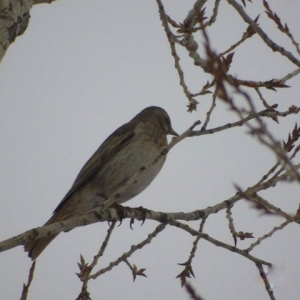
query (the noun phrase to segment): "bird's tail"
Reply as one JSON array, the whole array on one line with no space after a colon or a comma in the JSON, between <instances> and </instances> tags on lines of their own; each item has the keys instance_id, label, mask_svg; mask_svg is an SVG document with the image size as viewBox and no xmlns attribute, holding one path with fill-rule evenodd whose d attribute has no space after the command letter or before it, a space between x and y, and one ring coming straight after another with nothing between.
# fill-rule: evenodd
<instances>
[{"instance_id":1,"label":"bird's tail","mask_svg":"<svg viewBox=\"0 0 300 300\"><path fill-rule=\"evenodd\" d=\"M28 256L33 260L35 260L42 252L48 245L58 234L54 234L54 235L29 242L25 244L24 249L28 252Z\"/></svg>"},{"instance_id":2,"label":"bird's tail","mask_svg":"<svg viewBox=\"0 0 300 300\"><path fill-rule=\"evenodd\" d=\"M28 256L33 260L35 260L49 244L58 234L56 234L36 240L28 241L24 246L25 251L28 252ZM57 213L55 213L43 226L55 223L59 221L61 221L66 218L61 218L61 216Z\"/></svg>"}]
</instances>

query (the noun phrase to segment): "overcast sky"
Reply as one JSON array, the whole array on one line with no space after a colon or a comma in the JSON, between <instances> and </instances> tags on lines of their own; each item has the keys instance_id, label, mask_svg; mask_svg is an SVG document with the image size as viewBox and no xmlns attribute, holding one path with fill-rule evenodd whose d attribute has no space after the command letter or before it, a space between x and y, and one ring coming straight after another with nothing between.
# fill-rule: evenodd
<instances>
[{"instance_id":1,"label":"overcast sky","mask_svg":"<svg viewBox=\"0 0 300 300\"><path fill-rule=\"evenodd\" d=\"M27 31L12 44L2 62L0 70L0 152L0 188L1 198L0 221L0 241L44 224L72 184L81 167L100 144L112 131L129 120L142 109L151 105L163 106L170 115L174 129L181 134L198 119L204 121L211 96L201 98L197 113L186 113L187 100L182 91L166 37L159 18L156 1L97 1L61 0L48 5L35 6L31 11L31 19ZM257 182L276 162L275 156L262 146L241 127L212 135L187 139L172 149L162 171L147 190L126 204L133 207L142 206L154 210L168 212L191 211L211 206L228 198L235 194L234 182L244 188ZM167 228L149 245L128 260L141 268L146 268L148 278L140 277L133 283L130 271L126 265L122 264L90 284L91 298L96 299L190 299L175 277L183 270L178 264L187 261L194 238L175 228ZM28 300L76 299L82 286L76 274L80 254L90 261L100 246L108 228L107 223L99 223L62 234L46 249L38 260L35 276ZM205 299L269 299L254 264L237 255L201 240L193 266L196 277L190 282ZM277 299L291 300L299 298L299 257L300 237L298 225L291 225L286 229L276 234L252 253L259 258L272 262L275 266L270 276ZM242 45L242 51L236 52L231 72L243 79L262 81L282 77L295 69L293 65L266 47L257 36ZM19 299L31 263L21 246L0 254L1 299ZM125 220L115 231L99 268L103 267L142 240L157 226L156 222L146 221L142 228L137 221L131 231L129 221ZM222 1L220 17L216 25L209 33L212 47L221 52L240 38L246 27L228 4ZM234 209L235 224L238 230L253 232L256 238L280 224L280 218L262 216L242 201ZM295 212L299 202L299 186L282 183L273 191L263 194L266 198L289 212ZM277 91L263 91L270 104L278 103L281 111L287 110L290 105L299 103L299 77L286 83L293 88ZM274 0L272 6L287 24L299 42L299 2ZM186 80L192 92L198 92L209 78L200 68L195 67L184 51L180 51L186 74ZM233 244L224 212L210 218L204 230L214 237ZM182 23L194 1L164 1L166 11L177 21ZM268 124L278 141L285 139L299 117L292 117L287 120L283 119L280 127L269 119ZM236 119L224 104L218 102L218 107L209 127L223 125ZM274 25L262 14L259 21L277 42L288 46L290 51L295 52L286 38L277 33ZM262 12L261 3L247 4L252 18ZM246 247L251 241L238 242L241 248Z\"/></svg>"}]
</instances>

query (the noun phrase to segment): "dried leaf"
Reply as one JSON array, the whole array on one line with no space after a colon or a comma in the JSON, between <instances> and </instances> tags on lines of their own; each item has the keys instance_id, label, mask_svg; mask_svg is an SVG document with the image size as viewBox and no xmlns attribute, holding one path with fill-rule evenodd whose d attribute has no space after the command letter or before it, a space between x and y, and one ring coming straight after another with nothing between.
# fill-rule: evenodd
<instances>
[{"instance_id":1,"label":"dried leaf","mask_svg":"<svg viewBox=\"0 0 300 300\"><path fill-rule=\"evenodd\" d=\"M194 99L193 98L187 106L188 108L187 112L192 112L197 110L197 105L200 103Z\"/></svg>"},{"instance_id":2,"label":"dried leaf","mask_svg":"<svg viewBox=\"0 0 300 300\"><path fill-rule=\"evenodd\" d=\"M133 277L133 281L135 281L136 277L139 276L147 277L145 273L143 273L147 270L145 268L139 269L138 269L136 265L133 265L133 269L132 271Z\"/></svg>"},{"instance_id":3,"label":"dried leaf","mask_svg":"<svg viewBox=\"0 0 300 300\"><path fill-rule=\"evenodd\" d=\"M226 58L223 58L223 65L225 69L225 71L226 73L229 69L233 59L234 53L234 52L231 53L226 56Z\"/></svg>"},{"instance_id":4,"label":"dried leaf","mask_svg":"<svg viewBox=\"0 0 300 300\"><path fill-rule=\"evenodd\" d=\"M248 232L244 232L240 231L236 233L236 236L241 240L243 240L249 238L254 238L253 233Z\"/></svg>"},{"instance_id":5,"label":"dried leaf","mask_svg":"<svg viewBox=\"0 0 300 300\"><path fill-rule=\"evenodd\" d=\"M246 3L245 0L241 0L244 6L245 7L246 7ZM251 3L253 2L250 0L246 0Z\"/></svg>"},{"instance_id":6,"label":"dried leaf","mask_svg":"<svg viewBox=\"0 0 300 300\"><path fill-rule=\"evenodd\" d=\"M185 269L177 276L176 277L176 278L180 278L181 280L181 285L183 286L186 282L186 278L191 278L192 275L195 279L194 271L193 273L192 267L189 261L188 261L184 263L179 263L179 265L185 266Z\"/></svg>"},{"instance_id":7,"label":"dried leaf","mask_svg":"<svg viewBox=\"0 0 300 300\"><path fill-rule=\"evenodd\" d=\"M243 37L248 36L246 37L250 37L256 33L250 25L249 25L246 30L247 31L243 33ZM253 21L258 25L259 25L258 20L260 16L259 14Z\"/></svg>"},{"instance_id":8,"label":"dried leaf","mask_svg":"<svg viewBox=\"0 0 300 300\"><path fill-rule=\"evenodd\" d=\"M291 113L296 113L298 111L298 107L297 107L293 105L290 107L289 107L288 111Z\"/></svg>"},{"instance_id":9,"label":"dried leaf","mask_svg":"<svg viewBox=\"0 0 300 300\"><path fill-rule=\"evenodd\" d=\"M300 136L300 127L298 127L297 123L296 123L294 128L291 135L290 133L288 136L287 142L283 141L283 145L285 150L288 152L290 152L294 147L296 142L299 140Z\"/></svg>"}]
</instances>

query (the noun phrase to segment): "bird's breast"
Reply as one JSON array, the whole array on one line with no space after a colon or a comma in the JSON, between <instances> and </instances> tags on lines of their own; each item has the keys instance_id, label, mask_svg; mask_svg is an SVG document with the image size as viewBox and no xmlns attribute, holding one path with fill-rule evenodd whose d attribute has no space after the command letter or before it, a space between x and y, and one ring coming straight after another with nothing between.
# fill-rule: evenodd
<instances>
[{"instance_id":1,"label":"bird's breast","mask_svg":"<svg viewBox=\"0 0 300 300\"><path fill-rule=\"evenodd\" d=\"M128 187L124 193L119 196L118 203L122 203L134 197L147 188L160 171L166 159L166 156L160 156L162 151L167 145L166 135L156 130L152 131L146 126L140 126L135 132L133 139L113 157L105 165L98 173L96 176L96 183L100 191L109 197L118 191L118 189L128 182L137 172L139 175L136 181L130 185ZM158 161L154 162L158 157Z\"/></svg>"}]
</instances>

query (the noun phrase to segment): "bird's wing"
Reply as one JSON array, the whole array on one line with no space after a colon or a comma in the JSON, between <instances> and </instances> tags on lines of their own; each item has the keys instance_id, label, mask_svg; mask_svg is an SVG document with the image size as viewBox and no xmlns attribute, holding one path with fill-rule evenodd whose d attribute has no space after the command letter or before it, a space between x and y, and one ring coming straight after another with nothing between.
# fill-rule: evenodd
<instances>
[{"instance_id":1,"label":"bird's wing","mask_svg":"<svg viewBox=\"0 0 300 300\"><path fill-rule=\"evenodd\" d=\"M114 156L130 142L133 138L135 134L135 128L137 124L134 122L130 122L125 124L120 127L109 136L101 145L86 163L80 171L71 188L62 200L57 207L54 212L55 213L61 208L68 199L71 194L72 194L80 187L84 184L95 174Z\"/></svg>"}]
</instances>

